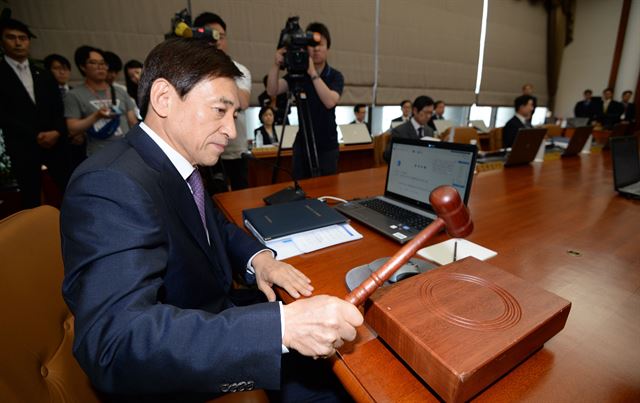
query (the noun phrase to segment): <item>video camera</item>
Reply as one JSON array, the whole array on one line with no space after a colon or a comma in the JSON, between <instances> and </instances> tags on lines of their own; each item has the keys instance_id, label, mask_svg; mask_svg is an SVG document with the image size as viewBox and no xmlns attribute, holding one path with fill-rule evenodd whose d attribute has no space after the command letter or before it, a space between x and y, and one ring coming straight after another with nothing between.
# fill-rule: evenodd
<instances>
[{"instance_id":1,"label":"video camera","mask_svg":"<svg viewBox=\"0 0 640 403\"><path fill-rule=\"evenodd\" d=\"M284 47L286 48L286 52L284 56L284 64L282 68L287 70L292 77L300 77L306 73L308 69L309 53L308 55L307 46L317 46L320 42L320 34L316 32L306 32L301 29L298 15L287 19L285 26L281 31L280 37L278 42L277 49Z\"/></svg>"},{"instance_id":2,"label":"video camera","mask_svg":"<svg viewBox=\"0 0 640 403\"><path fill-rule=\"evenodd\" d=\"M165 40L174 37L178 37L200 39L207 39L214 43L220 39L220 34L217 30L203 27L195 28L192 27L192 20L189 11L185 8L175 14L171 21L171 31L165 35Z\"/></svg>"}]
</instances>

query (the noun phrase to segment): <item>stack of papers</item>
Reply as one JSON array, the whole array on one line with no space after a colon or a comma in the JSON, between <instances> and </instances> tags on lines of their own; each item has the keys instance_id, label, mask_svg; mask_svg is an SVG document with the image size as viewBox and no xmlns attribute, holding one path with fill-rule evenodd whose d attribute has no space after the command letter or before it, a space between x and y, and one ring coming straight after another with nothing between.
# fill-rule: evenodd
<instances>
[{"instance_id":1,"label":"stack of papers","mask_svg":"<svg viewBox=\"0 0 640 403\"><path fill-rule=\"evenodd\" d=\"M277 252L276 260L281 260L342 243L348 242L354 240L361 239L363 236L359 233L350 225L346 224L337 224L282 237L263 242L267 246Z\"/></svg>"},{"instance_id":2,"label":"stack of papers","mask_svg":"<svg viewBox=\"0 0 640 403\"><path fill-rule=\"evenodd\" d=\"M454 261L454 250L455 248L456 261L470 256L483 261L488 259L497 255L497 252L491 250L469 241L465 239L454 238L419 250L417 253L424 258L442 265L448 264Z\"/></svg>"}]
</instances>

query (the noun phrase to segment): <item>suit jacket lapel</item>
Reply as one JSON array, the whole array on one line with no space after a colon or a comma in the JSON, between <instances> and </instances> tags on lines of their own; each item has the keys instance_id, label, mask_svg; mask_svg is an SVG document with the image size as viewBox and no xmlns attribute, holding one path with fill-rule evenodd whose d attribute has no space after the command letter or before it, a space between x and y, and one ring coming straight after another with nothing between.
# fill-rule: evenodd
<instances>
[{"instance_id":1,"label":"suit jacket lapel","mask_svg":"<svg viewBox=\"0 0 640 403\"><path fill-rule=\"evenodd\" d=\"M31 108L35 108L35 105L28 92L26 88L12 67L8 64L4 58L0 58L0 67L5 71L1 72L6 76L10 83L18 92L12 92L14 97L19 96L16 98L14 98L15 102L24 102L28 100ZM34 80L34 95L35 93L35 78ZM30 64L30 69L33 69L33 68ZM32 79L34 75L32 70Z\"/></svg>"},{"instance_id":2,"label":"suit jacket lapel","mask_svg":"<svg viewBox=\"0 0 640 403\"><path fill-rule=\"evenodd\" d=\"M225 279L220 263L216 257L212 246L208 243L206 234L195 202L187 184L164 153L157 145L140 127L136 126L127 134L127 139L149 165L160 173L161 183L169 202L191 235L210 260L214 269L214 274L222 276L221 280ZM213 232L209 228L210 238Z\"/></svg>"}]
</instances>

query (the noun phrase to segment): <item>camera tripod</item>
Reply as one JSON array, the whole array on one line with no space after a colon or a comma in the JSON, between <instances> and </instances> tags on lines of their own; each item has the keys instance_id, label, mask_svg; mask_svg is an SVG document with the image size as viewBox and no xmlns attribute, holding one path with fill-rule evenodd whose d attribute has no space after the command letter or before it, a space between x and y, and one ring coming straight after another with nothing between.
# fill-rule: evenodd
<instances>
[{"instance_id":1,"label":"camera tripod","mask_svg":"<svg viewBox=\"0 0 640 403\"><path fill-rule=\"evenodd\" d=\"M299 125L298 135L303 135L302 140L304 141L305 153L310 172L312 177L316 177L321 175L319 160L313 127L313 124L307 100L307 94L302 87L301 82L302 77L297 77L293 76L293 88L289 91L285 113L285 121L290 111L292 100L296 101ZM272 177L272 183L276 183L278 172L280 169L280 163L282 147L285 131L285 124L283 124L281 130L275 164Z\"/></svg>"}]
</instances>

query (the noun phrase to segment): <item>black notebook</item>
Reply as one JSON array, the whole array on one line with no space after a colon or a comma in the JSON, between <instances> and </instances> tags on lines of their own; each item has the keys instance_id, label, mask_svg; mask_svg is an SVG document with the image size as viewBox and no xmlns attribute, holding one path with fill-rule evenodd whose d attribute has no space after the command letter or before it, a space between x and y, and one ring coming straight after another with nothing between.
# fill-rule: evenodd
<instances>
[{"instance_id":1,"label":"black notebook","mask_svg":"<svg viewBox=\"0 0 640 403\"><path fill-rule=\"evenodd\" d=\"M263 242L273 239L305 231L347 222L347 218L317 199L306 199L287 203L279 204L249 209L243 211L243 219L246 227Z\"/></svg>"}]
</instances>

